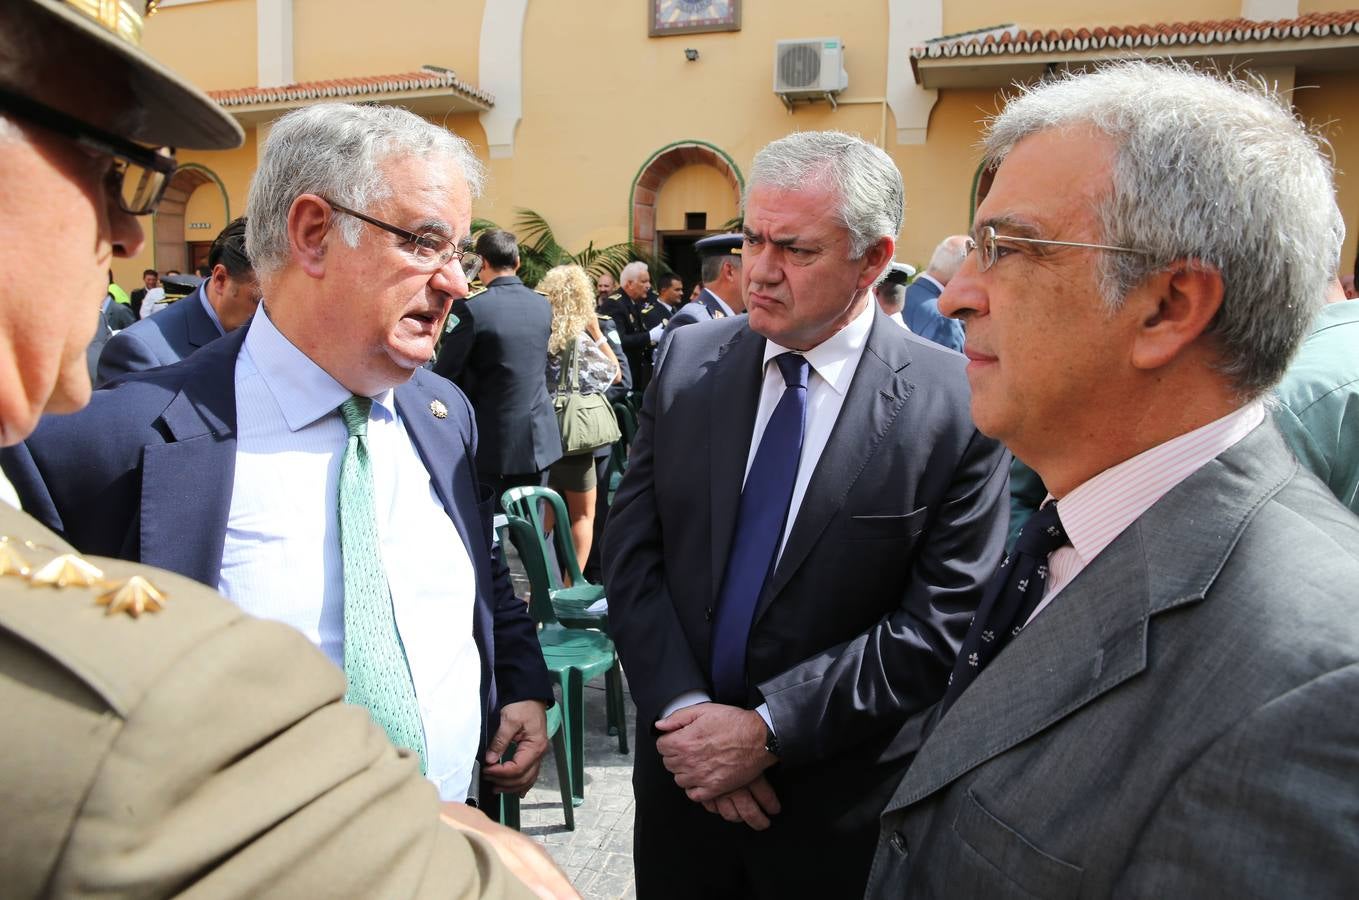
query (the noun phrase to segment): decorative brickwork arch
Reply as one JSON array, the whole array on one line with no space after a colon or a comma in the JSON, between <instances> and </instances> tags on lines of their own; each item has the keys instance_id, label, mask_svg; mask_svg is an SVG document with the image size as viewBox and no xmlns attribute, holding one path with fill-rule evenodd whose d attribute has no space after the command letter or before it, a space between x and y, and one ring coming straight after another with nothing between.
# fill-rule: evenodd
<instances>
[{"instance_id":1,"label":"decorative brickwork arch","mask_svg":"<svg viewBox=\"0 0 1359 900\"><path fill-rule=\"evenodd\" d=\"M223 223L231 221L229 196L221 179L208 168L193 163L180 166L173 178L153 218L153 267L162 272L172 269L187 273L189 265L187 244L184 237L185 229L184 216L189 199L197 188L203 184L214 183L220 190L224 207ZM206 240L213 240L215 234L206 235Z\"/></svg>"},{"instance_id":2,"label":"decorative brickwork arch","mask_svg":"<svg viewBox=\"0 0 1359 900\"><path fill-rule=\"evenodd\" d=\"M647 255L655 251L655 224L657 199L664 184L675 173L688 165L706 165L718 170L739 198L744 188L744 178L733 159L716 146L700 141L681 141L666 146L658 150L643 164L633 182L629 206L630 235L633 242Z\"/></svg>"}]
</instances>

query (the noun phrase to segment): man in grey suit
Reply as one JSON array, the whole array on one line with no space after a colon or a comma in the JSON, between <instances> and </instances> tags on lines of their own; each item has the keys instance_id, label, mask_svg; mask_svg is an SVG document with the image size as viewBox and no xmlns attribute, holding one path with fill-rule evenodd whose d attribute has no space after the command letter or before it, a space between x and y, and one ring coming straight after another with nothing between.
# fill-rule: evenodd
<instances>
[{"instance_id":1,"label":"man in grey suit","mask_svg":"<svg viewBox=\"0 0 1359 900\"><path fill-rule=\"evenodd\" d=\"M673 331L659 374L645 396L629 468L615 499L603 549L611 626L638 708L635 851L639 897L748 896L855 896L866 884L880 810L901 772L887 746L903 721L938 698L983 582L999 558L1005 528L1008 454L976 430L969 416L963 359L892 325L870 298L870 288L892 258L904 203L901 176L886 153L852 135L804 131L768 145L754 158L745 199L742 277L748 313Z\"/></svg>"},{"instance_id":2,"label":"man in grey suit","mask_svg":"<svg viewBox=\"0 0 1359 900\"><path fill-rule=\"evenodd\" d=\"M546 385L547 344L552 326L552 310L546 298L524 285L516 274L521 263L515 235L497 228L480 234L476 243L476 253L486 262L481 277L486 289L454 305L452 313L460 319L444 341L432 370L455 382L465 392L475 411L479 442L476 462L479 475L494 493L498 507L502 492L513 486L546 484L546 470L563 455L555 412Z\"/></svg>"},{"instance_id":3,"label":"man in grey suit","mask_svg":"<svg viewBox=\"0 0 1359 900\"><path fill-rule=\"evenodd\" d=\"M260 300L259 284L245 249L245 217L240 217L228 224L212 243L207 261L212 273L199 287L158 314L146 318L109 337L99 356L95 386L99 387L124 375L168 365L190 355L199 348L244 324L253 314Z\"/></svg>"},{"instance_id":4,"label":"man in grey suit","mask_svg":"<svg viewBox=\"0 0 1359 900\"><path fill-rule=\"evenodd\" d=\"M1290 455L1262 402L1310 326L1339 257L1344 228L1335 205L1330 168L1313 139L1278 98L1192 71L1137 62L1057 79L1017 98L990 126L985 151L999 171L976 215L973 251L940 300L941 311L967 320L966 352L975 421L1034 469L1055 499L1031 518L1006 568L1034 574L1008 622L1001 599L1017 596L1018 584L983 600L942 704L898 736L900 749L928 735L885 810L868 895L875 897L1343 897L1359 885L1359 603L1359 521Z\"/></svg>"}]
</instances>

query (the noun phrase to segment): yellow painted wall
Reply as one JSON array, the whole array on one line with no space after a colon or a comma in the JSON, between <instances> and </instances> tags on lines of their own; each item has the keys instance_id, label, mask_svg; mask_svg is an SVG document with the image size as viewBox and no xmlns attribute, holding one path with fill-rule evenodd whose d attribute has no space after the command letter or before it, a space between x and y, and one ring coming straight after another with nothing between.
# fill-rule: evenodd
<instances>
[{"instance_id":1,"label":"yellow painted wall","mask_svg":"<svg viewBox=\"0 0 1359 900\"><path fill-rule=\"evenodd\" d=\"M838 128L881 143L902 169L907 193L907 218L899 244L898 258L921 264L941 237L967 229L971 186L979 159L980 120L998 108L997 93L943 90L931 116L928 143L920 146L896 144L896 122L884 105L888 0L836 4L744 3L742 31L648 38L645 3L640 0L530 0L525 18L523 112L512 158L488 160L487 138L476 114L455 115L443 123L470 141L491 174L485 195L472 212L513 229L520 208L534 209L550 223L562 244L572 250L628 240L631 189L642 165L662 147L691 140L714 146L745 173L753 155L764 144L797 129ZM380 5L363 0L294 0L295 74L299 80L393 73L428 63L446 65L475 85L482 12L493 0L391 0ZM164 10L148 25L147 47L205 88L246 86L255 83L255 0L213 0ZM1014 21L1027 28L1232 18L1240 14L1240 0L1142 0L1129 8L1065 0L1033 0L1018 7L1007 0L945 0L944 31L954 32ZM821 102L788 114L771 88L775 41L829 36L843 38L850 84L837 110ZM1341 203L1352 222L1359 218L1359 140L1344 133L1359 83L1359 75L1330 75L1298 94L1298 109L1311 119L1331 122ZM715 172L680 172L661 190L658 228L681 228L690 204L706 203L713 228L729 217L711 206L727 194ZM242 213L256 150L253 130L244 149L223 153L183 153L182 158L212 167L228 186L233 215ZM137 282L136 273L152 262L150 250L114 268L121 281ZM1304 0L1299 13L1348 8L1354 0ZM685 61L686 47L699 50L698 61ZM1349 238L1345 254L1353 258L1356 238ZM218 34L233 35L230 44L209 37Z\"/></svg>"},{"instance_id":2,"label":"yellow painted wall","mask_svg":"<svg viewBox=\"0 0 1359 900\"><path fill-rule=\"evenodd\" d=\"M615 3L616 13L605 16L581 15L580 4L533 1L526 16L524 117L518 128L514 160L491 160L494 197L477 213L499 221L512 219L510 206L527 206L544 215L568 249L627 240L630 190L641 166L657 150L674 142L694 140L713 144L730 156L744 173L758 147L795 129L839 128L877 138L883 125L882 104L846 105L834 112L824 103L788 114L772 90L775 40L835 36L844 39L850 86L843 99L882 98L886 66L886 2L843 4L745 3L741 32L648 38L645 3ZM684 48L697 48L701 58L687 63Z\"/></svg>"},{"instance_id":3,"label":"yellow painted wall","mask_svg":"<svg viewBox=\"0 0 1359 900\"><path fill-rule=\"evenodd\" d=\"M226 211L226 203L221 189L216 182L209 181L196 188L187 203L184 218L183 239L187 242L212 241L227 224ZM207 228L190 228L191 223L207 224Z\"/></svg>"},{"instance_id":4,"label":"yellow painted wall","mask_svg":"<svg viewBox=\"0 0 1359 900\"><path fill-rule=\"evenodd\" d=\"M257 84L256 36L257 32L255 0L213 0L209 2L160 9L146 21L142 44L150 55L170 68L191 78L195 85L204 90L214 90L247 87Z\"/></svg>"},{"instance_id":5,"label":"yellow painted wall","mask_svg":"<svg viewBox=\"0 0 1359 900\"><path fill-rule=\"evenodd\" d=\"M416 71L426 63L453 69L465 82L477 83L478 49L483 0L381 0L294 0L294 71L297 82ZM568 7L577 8L577 3L566 3Z\"/></svg>"},{"instance_id":6,"label":"yellow painted wall","mask_svg":"<svg viewBox=\"0 0 1359 900\"><path fill-rule=\"evenodd\" d=\"M1335 73L1309 77L1305 82L1299 81L1293 95L1295 108L1304 120L1320 128L1329 141L1335 172L1337 199L1348 229L1340 264L1341 271L1353 273L1355 266L1356 249L1359 245L1359 196L1359 121L1354 118L1354 98L1359 95L1359 73Z\"/></svg>"},{"instance_id":7,"label":"yellow painted wall","mask_svg":"<svg viewBox=\"0 0 1359 900\"><path fill-rule=\"evenodd\" d=\"M739 214L738 198L735 191L723 175L709 165L689 165L674 173L662 187L656 203L656 230L682 230L686 229L685 214L689 212L706 212L708 229L716 229Z\"/></svg>"},{"instance_id":8,"label":"yellow painted wall","mask_svg":"<svg viewBox=\"0 0 1359 900\"><path fill-rule=\"evenodd\" d=\"M1324 12L1333 12L1354 9L1357 4L1352 0L1299 0L1298 7L1299 15Z\"/></svg>"}]
</instances>

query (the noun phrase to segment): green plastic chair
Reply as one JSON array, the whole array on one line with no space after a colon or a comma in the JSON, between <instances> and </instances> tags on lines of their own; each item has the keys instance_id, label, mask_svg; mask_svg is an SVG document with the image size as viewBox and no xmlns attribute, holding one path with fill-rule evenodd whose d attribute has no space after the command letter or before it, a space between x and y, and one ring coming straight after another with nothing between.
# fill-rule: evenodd
<instances>
[{"instance_id":1,"label":"green plastic chair","mask_svg":"<svg viewBox=\"0 0 1359 900\"><path fill-rule=\"evenodd\" d=\"M550 599L556 621L569 628L597 629L608 633L608 614L589 612L588 607L605 597L605 588L586 580L579 567L564 500L554 490L539 486L512 487L502 494L502 509L530 523L539 537L540 553L544 560L551 558L542 535L546 534L540 503L545 502L553 509L555 523L551 535L557 560L571 580L571 587L564 587L557 567L545 564L547 579L547 595Z\"/></svg>"},{"instance_id":2,"label":"green plastic chair","mask_svg":"<svg viewBox=\"0 0 1359 900\"><path fill-rule=\"evenodd\" d=\"M570 767L570 781L573 803L578 806L583 802L584 778L583 734L584 730L584 684L602 675L606 678L606 702L609 724L617 727L620 754L628 752L621 668L612 640L600 631L566 628L557 621L548 592L548 570L539 533L529 521L509 513L499 533L502 544L508 539L516 548L528 574L531 588L530 613L539 626L539 641L548 670L554 674L562 691L562 715Z\"/></svg>"},{"instance_id":3,"label":"green plastic chair","mask_svg":"<svg viewBox=\"0 0 1359 900\"><path fill-rule=\"evenodd\" d=\"M552 743L567 831L574 831L574 799L571 789L571 769L560 705L554 704L546 709L547 733ZM513 794L500 794L500 823L517 831L520 827L520 798ZM513 756L513 745L507 749L506 759Z\"/></svg>"},{"instance_id":4,"label":"green plastic chair","mask_svg":"<svg viewBox=\"0 0 1359 900\"><path fill-rule=\"evenodd\" d=\"M615 401L612 405L620 430L620 439L613 444L605 476L606 484L600 489L607 489L610 505L628 466L628 454L637 430L637 417L631 405L622 401Z\"/></svg>"}]
</instances>

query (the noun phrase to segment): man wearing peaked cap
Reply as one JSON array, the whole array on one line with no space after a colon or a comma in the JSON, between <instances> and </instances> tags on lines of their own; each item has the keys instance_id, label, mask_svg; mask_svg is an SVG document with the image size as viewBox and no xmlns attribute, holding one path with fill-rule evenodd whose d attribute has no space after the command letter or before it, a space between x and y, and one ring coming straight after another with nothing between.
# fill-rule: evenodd
<instances>
[{"instance_id":1,"label":"man wearing peaked cap","mask_svg":"<svg viewBox=\"0 0 1359 900\"><path fill-rule=\"evenodd\" d=\"M257 621L188 579L128 562L82 557L27 515L0 503L0 704L18 725L0 730L0 881L7 896L94 894L163 896L191 889L216 895L530 896L497 858L503 854L544 892L573 896L558 872L532 846L465 808L447 808L440 826L437 799L409 756L398 754L363 710L341 704L344 678L300 635L285 626ZM138 46L146 6L129 2L9 0L0 6L0 411L0 442L12 446L30 434L43 410L70 412L87 403L90 389L84 358L111 258L135 256L144 241L136 215L152 212L176 168L170 146L220 150L241 144L241 129L206 97L147 58ZM25 458L10 453L0 487L11 503L24 493ZM64 273L36 305L25 286L47 269Z\"/></svg>"},{"instance_id":2,"label":"man wearing peaked cap","mask_svg":"<svg viewBox=\"0 0 1359 900\"><path fill-rule=\"evenodd\" d=\"M893 261L878 284L874 285L874 297L883 311L892 321L909 330L903 315L906 293L906 285L915 270L909 265Z\"/></svg>"},{"instance_id":3,"label":"man wearing peaked cap","mask_svg":"<svg viewBox=\"0 0 1359 900\"><path fill-rule=\"evenodd\" d=\"M684 306L671 318L657 358L663 360L665 347L674 331L686 325L732 316L745 311L740 286L743 236L739 233L728 233L709 236L696 241L694 246L701 259L701 278L703 286L696 300Z\"/></svg>"}]
</instances>

